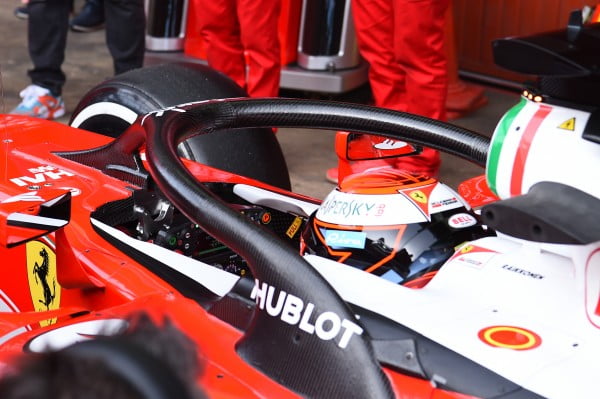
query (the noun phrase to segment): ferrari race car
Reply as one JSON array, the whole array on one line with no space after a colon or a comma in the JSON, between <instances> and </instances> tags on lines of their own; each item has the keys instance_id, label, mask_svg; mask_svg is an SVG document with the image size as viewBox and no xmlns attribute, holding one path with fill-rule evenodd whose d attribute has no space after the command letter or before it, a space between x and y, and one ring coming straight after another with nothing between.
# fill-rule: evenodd
<instances>
[{"instance_id":1,"label":"ferrari race car","mask_svg":"<svg viewBox=\"0 0 600 399\"><path fill-rule=\"evenodd\" d=\"M167 317L196 343L204 370L197 380L209 397L278 398L293 397L354 398L586 398L596 396L597 355L600 351L600 182L599 78L598 27L572 23L567 30L494 42L497 63L510 69L541 76L499 123L492 139L456 126L413 115L361 105L298 99L245 99L242 92L227 79L200 65L167 65L134 71L102 83L82 99L69 126L11 115L1 115L0 253L4 260L0 291L0 360L5 370L17 354L61 349L76 342L122 331L130 314L143 311L157 318ZM339 135L336 144L342 176L346 162L412 154L420 145L439 149L484 167L487 186L479 179L459 190L463 196L434 179L382 168L347 177L322 201L291 192L286 166L271 127L299 127L353 132Z\"/></svg>"}]
</instances>

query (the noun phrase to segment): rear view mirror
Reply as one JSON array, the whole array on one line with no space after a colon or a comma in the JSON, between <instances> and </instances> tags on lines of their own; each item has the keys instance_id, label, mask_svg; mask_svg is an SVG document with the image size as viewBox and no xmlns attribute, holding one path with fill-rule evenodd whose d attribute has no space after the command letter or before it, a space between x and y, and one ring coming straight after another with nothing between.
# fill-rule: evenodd
<instances>
[{"instance_id":1,"label":"rear view mirror","mask_svg":"<svg viewBox=\"0 0 600 399\"><path fill-rule=\"evenodd\" d=\"M352 173L351 162L407 156L421 153L422 147L413 145L403 141L388 138L383 136L373 135L362 133L356 133L337 131L335 138L335 148L338 159L338 183L342 181L346 176Z\"/></svg>"},{"instance_id":2,"label":"rear view mirror","mask_svg":"<svg viewBox=\"0 0 600 399\"><path fill-rule=\"evenodd\" d=\"M344 158L350 161L357 161L375 159L391 158L419 154L422 148L403 141L391 139L385 137L359 133L338 133L338 134L337 140L345 141L345 154ZM336 141L336 148L338 144Z\"/></svg>"}]
</instances>

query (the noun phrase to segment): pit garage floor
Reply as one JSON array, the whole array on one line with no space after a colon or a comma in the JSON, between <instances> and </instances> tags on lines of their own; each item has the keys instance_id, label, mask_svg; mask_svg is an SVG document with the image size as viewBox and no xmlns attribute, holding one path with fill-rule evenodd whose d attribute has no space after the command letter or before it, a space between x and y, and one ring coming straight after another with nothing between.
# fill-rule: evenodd
<instances>
[{"instance_id":1,"label":"pit garage floor","mask_svg":"<svg viewBox=\"0 0 600 399\"><path fill-rule=\"evenodd\" d=\"M333 148L334 132L328 131L315 132L302 129L279 129L277 135L286 157L294 191L322 199L335 186L326 181L324 176L327 169L338 164ZM90 33L70 33L64 69L67 79L63 94L68 113L58 121L67 124L71 112L83 94L98 83L112 75L112 61L105 45L104 30ZM13 12L14 8L20 5L20 0L5 0L0 8L0 67L1 81L0 112L7 113L20 102L19 92L29 84L26 72L31 66L27 50L27 22L14 17ZM466 116L452 121L452 123L489 136L493 133L494 128L504 112L518 101L518 93L491 87L485 87L488 104ZM443 155L443 162L440 174L440 180L454 187L463 180L484 172L481 168L448 155ZM329 98L341 101L365 102L368 97L368 89L363 88L354 92L336 96L282 90L282 96ZM79 10L84 0L76 0L75 8Z\"/></svg>"}]
</instances>

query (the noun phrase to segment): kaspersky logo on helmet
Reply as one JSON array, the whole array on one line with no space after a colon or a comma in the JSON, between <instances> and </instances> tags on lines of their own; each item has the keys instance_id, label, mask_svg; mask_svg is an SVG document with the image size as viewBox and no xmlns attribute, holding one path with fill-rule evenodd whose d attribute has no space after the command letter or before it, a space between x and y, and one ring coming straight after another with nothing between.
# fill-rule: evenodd
<instances>
[{"instance_id":1,"label":"kaspersky logo on helmet","mask_svg":"<svg viewBox=\"0 0 600 399\"><path fill-rule=\"evenodd\" d=\"M356 335L362 335L364 329L352 321L341 317L333 311L326 311L319 314L315 313L315 305L310 302L305 302L300 298L268 284L255 279L255 284L250 297L255 300L259 309L264 310L271 316L278 318L290 325L297 325L298 328L325 341L336 339L339 347L343 349L346 348L352 338Z\"/></svg>"}]
</instances>

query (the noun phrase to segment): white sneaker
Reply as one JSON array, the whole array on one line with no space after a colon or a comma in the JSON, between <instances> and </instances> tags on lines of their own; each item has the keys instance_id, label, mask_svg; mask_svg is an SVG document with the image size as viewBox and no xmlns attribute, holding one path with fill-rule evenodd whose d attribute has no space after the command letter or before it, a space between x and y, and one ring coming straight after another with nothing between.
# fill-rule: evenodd
<instances>
[{"instance_id":1,"label":"white sneaker","mask_svg":"<svg viewBox=\"0 0 600 399\"><path fill-rule=\"evenodd\" d=\"M16 108L11 111L11 114L25 115L35 117L51 120L62 117L65 113L65 108L63 100L60 96L56 97L51 94L49 90L37 85L30 85L20 92L20 96L23 100Z\"/></svg>"}]
</instances>

